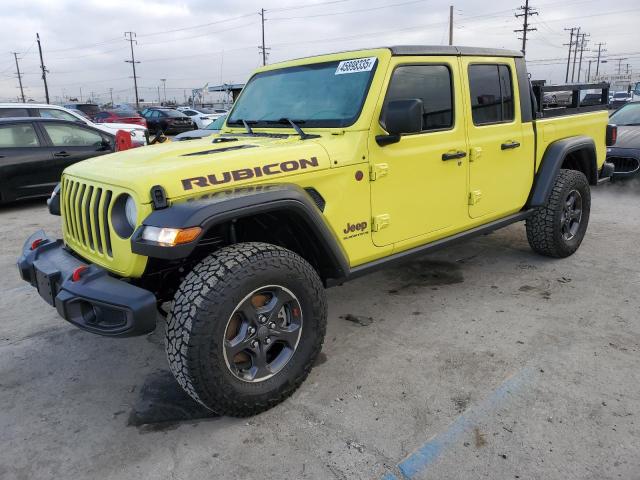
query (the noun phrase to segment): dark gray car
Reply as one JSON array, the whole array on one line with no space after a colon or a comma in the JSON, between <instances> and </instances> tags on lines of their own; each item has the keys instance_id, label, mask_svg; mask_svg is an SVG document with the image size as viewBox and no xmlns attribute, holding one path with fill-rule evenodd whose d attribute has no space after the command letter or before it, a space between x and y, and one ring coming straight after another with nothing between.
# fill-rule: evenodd
<instances>
[{"instance_id":1,"label":"dark gray car","mask_svg":"<svg viewBox=\"0 0 640 480\"><path fill-rule=\"evenodd\" d=\"M640 170L640 102L633 102L625 105L613 113L610 118L610 123L614 124L618 126L618 133L615 145L607 148L607 161L612 162L615 167L613 178L623 178L637 175Z\"/></svg>"}]
</instances>

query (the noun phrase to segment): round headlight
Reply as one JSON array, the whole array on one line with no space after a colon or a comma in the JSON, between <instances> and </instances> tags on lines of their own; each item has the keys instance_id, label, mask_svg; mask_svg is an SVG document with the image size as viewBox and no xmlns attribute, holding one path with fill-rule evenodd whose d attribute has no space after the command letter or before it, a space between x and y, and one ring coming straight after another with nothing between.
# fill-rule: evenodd
<instances>
[{"instance_id":1,"label":"round headlight","mask_svg":"<svg viewBox=\"0 0 640 480\"><path fill-rule=\"evenodd\" d=\"M125 212L127 221L133 230L135 229L137 222L137 208L134 199L130 196L128 196L125 205Z\"/></svg>"},{"instance_id":2,"label":"round headlight","mask_svg":"<svg viewBox=\"0 0 640 480\"><path fill-rule=\"evenodd\" d=\"M111 212L111 224L115 231L120 237L125 239L130 237L134 231L137 224L137 208L134 200L129 194L120 194L114 202Z\"/></svg>"}]
</instances>

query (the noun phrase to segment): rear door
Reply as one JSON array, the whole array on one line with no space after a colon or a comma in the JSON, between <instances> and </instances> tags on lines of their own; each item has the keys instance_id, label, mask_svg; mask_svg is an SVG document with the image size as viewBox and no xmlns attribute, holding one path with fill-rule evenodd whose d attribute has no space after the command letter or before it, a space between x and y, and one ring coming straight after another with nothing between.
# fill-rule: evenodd
<instances>
[{"instance_id":1,"label":"rear door","mask_svg":"<svg viewBox=\"0 0 640 480\"><path fill-rule=\"evenodd\" d=\"M469 170L469 216L474 219L485 217L489 220L520 210L524 204L530 190L533 174L533 155L531 142L523 137L521 114L518 101L519 95L514 59L510 58L484 58L477 60L472 57L462 57L462 65L467 83L467 102L468 134L470 147Z\"/></svg>"},{"instance_id":2,"label":"rear door","mask_svg":"<svg viewBox=\"0 0 640 480\"><path fill-rule=\"evenodd\" d=\"M50 157L47 149L42 147L43 139L39 136L35 125L31 122L18 122L0 125L0 194L4 201L20 198L41 195L50 193L54 187L48 179L47 170Z\"/></svg>"}]
</instances>

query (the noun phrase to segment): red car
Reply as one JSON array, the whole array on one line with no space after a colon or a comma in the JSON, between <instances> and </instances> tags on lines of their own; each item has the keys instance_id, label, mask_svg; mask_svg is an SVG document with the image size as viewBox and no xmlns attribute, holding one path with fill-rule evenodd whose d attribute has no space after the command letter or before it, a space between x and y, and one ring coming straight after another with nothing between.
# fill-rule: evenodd
<instances>
[{"instance_id":1,"label":"red car","mask_svg":"<svg viewBox=\"0 0 640 480\"><path fill-rule=\"evenodd\" d=\"M147 127L147 123L146 119L138 114L134 111L126 110L109 110L107 111L101 111L94 116L94 121L97 123L123 123L134 124Z\"/></svg>"}]
</instances>

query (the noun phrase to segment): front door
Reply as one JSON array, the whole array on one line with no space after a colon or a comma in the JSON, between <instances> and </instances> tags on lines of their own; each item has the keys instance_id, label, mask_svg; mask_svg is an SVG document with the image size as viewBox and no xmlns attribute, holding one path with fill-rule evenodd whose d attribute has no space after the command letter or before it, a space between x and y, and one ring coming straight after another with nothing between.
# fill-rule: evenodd
<instances>
[{"instance_id":1,"label":"front door","mask_svg":"<svg viewBox=\"0 0 640 480\"><path fill-rule=\"evenodd\" d=\"M529 193L533 174L533 150L530 136L524 137L520 110L515 101L519 96L513 59L496 59L496 63L477 63L463 56L462 63L468 87L467 117L471 119L469 123L469 144L470 148L469 169L469 217L476 219L487 216L493 218L517 211L523 206Z\"/></svg>"},{"instance_id":2,"label":"front door","mask_svg":"<svg viewBox=\"0 0 640 480\"><path fill-rule=\"evenodd\" d=\"M374 137L385 133L383 125L376 123L372 128L369 143L371 159L371 192L373 241L378 247L405 241L406 248L422 243L430 237L446 231L468 218L466 208L467 146L458 58L442 56L426 62L424 57L395 57L392 61L388 77L388 91L382 97L376 111L382 114L388 101L406 99L421 99L423 103L423 115L422 132L403 136L397 143L379 146Z\"/></svg>"}]
</instances>

